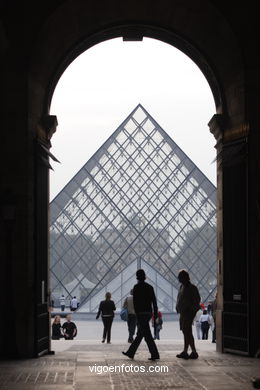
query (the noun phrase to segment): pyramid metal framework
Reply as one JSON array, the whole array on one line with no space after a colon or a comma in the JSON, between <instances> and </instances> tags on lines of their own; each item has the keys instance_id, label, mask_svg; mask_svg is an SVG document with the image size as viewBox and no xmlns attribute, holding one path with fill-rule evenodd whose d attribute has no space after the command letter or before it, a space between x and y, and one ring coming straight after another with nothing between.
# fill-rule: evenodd
<instances>
[{"instance_id":1,"label":"pyramid metal framework","mask_svg":"<svg viewBox=\"0 0 260 390\"><path fill-rule=\"evenodd\" d=\"M166 312L175 312L176 294L179 284L177 277L178 271L183 268L189 271L192 282L197 285L204 302L211 300L215 294L216 282L216 188L158 124L144 108L139 104L129 116L80 170L50 204L50 246L51 290L52 298L57 306L60 295L64 294L67 301L75 295L80 299L80 311L96 312L99 298L110 288L119 310L134 283L136 269L142 266L146 269L148 280L154 285L161 311Z\"/></svg>"}]
</instances>

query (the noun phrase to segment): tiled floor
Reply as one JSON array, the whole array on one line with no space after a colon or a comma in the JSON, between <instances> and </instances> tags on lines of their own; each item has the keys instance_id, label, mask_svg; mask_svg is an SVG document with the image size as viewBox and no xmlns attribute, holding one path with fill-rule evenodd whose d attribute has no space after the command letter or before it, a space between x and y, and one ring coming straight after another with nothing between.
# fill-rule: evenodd
<instances>
[{"instance_id":1,"label":"tiled floor","mask_svg":"<svg viewBox=\"0 0 260 390\"><path fill-rule=\"evenodd\" d=\"M159 346L161 361L151 363L147 359L149 355L145 344L142 344L133 362L122 355L121 351L126 349L126 344L119 340L110 345L102 344L95 341L58 341L53 343L53 347L57 352L53 355L31 360L0 362L0 389L11 390L43 389L68 390L76 389L101 390L106 389L117 390L125 389L129 390L148 389L169 389L240 390L252 389L251 377L260 376L260 360L225 354L219 354L214 351L214 345L208 342L198 341L197 345L200 356L198 360L180 360L175 357L176 353L181 350L182 342L177 340L164 340ZM169 372L150 372L163 369ZM106 371L99 375L101 369Z\"/></svg>"}]
</instances>

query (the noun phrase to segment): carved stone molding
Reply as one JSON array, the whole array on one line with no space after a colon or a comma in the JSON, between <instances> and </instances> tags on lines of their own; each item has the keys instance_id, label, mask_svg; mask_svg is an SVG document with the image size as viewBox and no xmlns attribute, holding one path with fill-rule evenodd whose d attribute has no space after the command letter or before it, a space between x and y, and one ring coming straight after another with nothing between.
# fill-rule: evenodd
<instances>
[{"instance_id":1,"label":"carved stone molding","mask_svg":"<svg viewBox=\"0 0 260 390\"><path fill-rule=\"evenodd\" d=\"M249 135L250 126L249 128L249 123L245 122L242 123L236 126L230 127L228 127L228 123L227 119L224 115L220 114L215 114L211 119L208 124L210 131L214 136L217 142L217 143L216 147L221 141L225 142L223 143L245 138Z\"/></svg>"},{"instance_id":2,"label":"carved stone molding","mask_svg":"<svg viewBox=\"0 0 260 390\"><path fill-rule=\"evenodd\" d=\"M222 141L224 132L225 125L227 121L226 120L225 116L221 114L215 114L211 119L208 124L210 131L214 136L217 142L217 144L216 146Z\"/></svg>"},{"instance_id":3,"label":"carved stone molding","mask_svg":"<svg viewBox=\"0 0 260 390\"><path fill-rule=\"evenodd\" d=\"M50 144L50 141L53 135L56 131L56 129L58 125L58 121L56 116L54 115L47 115L43 117L42 118L37 127L37 137L48 144Z\"/></svg>"},{"instance_id":4,"label":"carved stone molding","mask_svg":"<svg viewBox=\"0 0 260 390\"><path fill-rule=\"evenodd\" d=\"M226 129L224 133L224 142L227 142L236 140L242 138L246 138L249 134L249 124L247 123L241 123L243 124Z\"/></svg>"}]
</instances>

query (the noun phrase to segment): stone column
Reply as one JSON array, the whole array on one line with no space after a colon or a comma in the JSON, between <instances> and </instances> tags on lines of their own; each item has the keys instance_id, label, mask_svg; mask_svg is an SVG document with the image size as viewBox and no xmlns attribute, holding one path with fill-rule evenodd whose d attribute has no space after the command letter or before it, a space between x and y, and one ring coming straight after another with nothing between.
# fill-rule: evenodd
<instances>
[{"instance_id":1,"label":"stone column","mask_svg":"<svg viewBox=\"0 0 260 390\"><path fill-rule=\"evenodd\" d=\"M253 111L250 118L250 129L248 151L248 231L249 243L248 247L249 261L248 267L249 301L249 345L252 356L260 357L260 151L260 124L259 109L257 106L255 111L252 103L249 108ZM257 91L254 96L255 98L254 103L258 101L259 90L256 86Z\"/></svg>"},{"instance_id":2,"label":"stone column","mask_svg":"<svg viewBox=\"0 0 260 390\"><path fill-rule=\"evenodd\" d=\"M223 115L219 114L215 114L211 119L208 125L217 142L215 147L217 154L217 260L217 299L216 328L216 334L217 352L223 352L222 341L222 323L223 301L223 186L222 163L222 156L223 136L223 132L225 120Z\"/></svg>"},{"instance_id":3,"label":"stone column","mask_svg":"<svg viewBox=\"0 0 260 390\"><path fill-rule=\"evenodd\" d=\"M36 339L35 346L35 355L38 356L50 352L51 343L50 342L50 303L49 272L50 268L49 255L49 168L51 168L49 161L49 157L57 161L53 155L49 151L51 144L50 140L53 134L56 130L57 122L56 116L46 115L40 122L37 127L35 143L35 233L35 302L36 324L35 334Z\"/></svg>"},{"instance_id":4,"label":"stone column","mask_svg":"<svg viewBox=\"0 0 260 390\"><path fill-rule=\"evenodd\" d=\"M218 219L218 297L217 324L217 350L248 355L252 354L250 347L250 314L250 304L249 299L250 293L249 270L250 258L248 250L250 238L248 228L248 209L249 205L248 192L248 140L249 126L244 121L232 126L222 117L217 115L212 118L209 124L211 130L217 139L218 163L218 209L217 213Z\"/></svg>"},{"instance_id":5,"label":"stone column","mask_svg":"<svg viewBox=\"0 0 260 390\"><path fill-rule=\"evenodd\" d=\"M1 59L2 70L0 82L3 99L1 106L0 124L2 135L1 142L2 152L0 157L1 183L0 197L1 201L0 210L0 246L1 260L0 285L0 295L4 306L4 317L9 320L0 325L0 356L7 357L28 357L33 356L34 344L34 277L34 223L33 204L34 200L33 189L33 149L32 134L28 132L28 100L27 73L20 63L19 58L26 62L25 51L21 45L21 52L10 49L5 57Z\"/></svg>"}]
</instances>

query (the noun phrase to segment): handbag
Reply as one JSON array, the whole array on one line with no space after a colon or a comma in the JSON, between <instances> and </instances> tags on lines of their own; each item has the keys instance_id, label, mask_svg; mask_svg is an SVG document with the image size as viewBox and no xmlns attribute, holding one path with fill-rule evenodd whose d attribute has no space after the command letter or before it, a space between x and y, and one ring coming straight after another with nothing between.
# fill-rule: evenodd
<instances>
[{"instance_id":1,"label":"handbag","mask_svg":"<svg viewBox=\"0 0 260 390\"><path fill-rule=\"evenodd\" d=\"M128 320L128 312L127 308L122 308L121 313L120 311L120 316L121 320L126 321Z\"/></svg>"}]
</instances>

